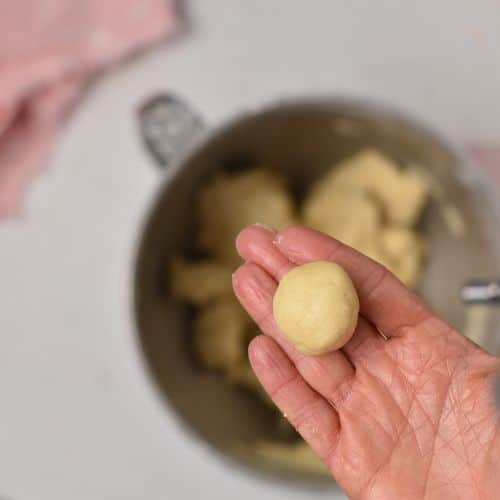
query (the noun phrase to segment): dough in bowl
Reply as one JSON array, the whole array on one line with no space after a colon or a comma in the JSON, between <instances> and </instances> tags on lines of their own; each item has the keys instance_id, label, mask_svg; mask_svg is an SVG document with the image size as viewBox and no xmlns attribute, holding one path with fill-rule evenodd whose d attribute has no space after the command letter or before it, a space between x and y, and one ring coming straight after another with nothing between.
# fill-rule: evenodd
<instances>
[{"instance_id":1,"label":"dough in bowl","mask_svg":"<svg viewBox=\"0 0 500 500\"><path fill-rule=\"evenodd\" d=\"M332 262L318 261L299 266L288 272L281 280L273 300L273 308L275 320L282 331L300 352L309 355L320 355L341 348L351 337L356 327L359 310L359 300L351 279L342 267Z\"/></svg>"}]
</instances>

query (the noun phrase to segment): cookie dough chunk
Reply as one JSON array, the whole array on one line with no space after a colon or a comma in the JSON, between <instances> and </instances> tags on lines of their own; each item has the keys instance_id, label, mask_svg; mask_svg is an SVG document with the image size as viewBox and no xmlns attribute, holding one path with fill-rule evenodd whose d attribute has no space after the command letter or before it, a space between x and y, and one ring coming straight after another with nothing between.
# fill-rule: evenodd
<instances>
[{"instance_id":1,"label":"cookie dough chunk","mask_svg":"<svg viewBox=\"0 0 500 500\"><path fill-rule=\"evenodd\" d=\"M414 287L418 282L421 274L422 264L425 253L425 246L421 237L413 231L396 226L391 226L382 229L374 240L359 248L359 251L388 268L393 273L405 284L410 287Z\"/></svg>"},{"instance_id":2,"label":"cookie dough chunk","mask_svg":"<svg viewBox=\"0 0 500 500\"><path fill-rule=\"evenodd\" d=\"M354 189L363 190L378 200L384 208L384 214L389 223L407 226L412 226L420 215L429 196L429 186L425 179L414 171L401 169L392 161L376 150L367 149L343 161L334 168L324 181L329 185L342 190Z\"/></svg>"},{"instance_id":3,"label":"cookie dough chunk","mask_svg":"<svg viewBox=\"0 0 500 500\"><path fill-rule=\"evenodd\" d=\"M245 337L249 322L249 318L241 307L233 297L223 297L210 304L200 311L195 324L194 349L201 363L206 367L226 371L230 370L234 365L239 364L246 359L247 344Z\"/></svg>"},{"instance_id":4,"label":"cookie dough chunk","mask_svg":"<svg viewBox=\"0 0 500 500\"><path fill-rule=\"evenodd\" d=\"M201 188L199 209L200 231L198 241L200 247L211 252L223 259L228 259L232 262L239 261L234 245L234 241L240 230L246 226L257 222L264 223L277 228L281 228L292 223L294 217L293 200L288 190L283 176L263 168L257 168L234 174L221 173Z\"/></svg>"},{"instance_id":5,"label":"cookie dough chunk","mask_svg":"<svg viewBox=\"0 0 500 500\"><path fill-rule=\"evenodd\" d=\"M356 327L359 310L359 300L353 283L343 268L333 262L317 261L294 268L283 277L274 296L273 303L274 315L278 325L286 336L295 346L301 352L308 355L319 355L342 347L351 337Z\"/></svg>"},{"instance_id":6,"label":"cookie dough chunk","mask_svg":"<svg viewBox=\"0 0 500 500\"><path fill-rule=\"evenodd\" d=\"M387 267L404 283L411 288L416 285L420 277L425 248L423 241L416 233L407 229L395 227L384 229L380 236L380 244L383 254L389 263Z\"/></svg>"},{"instance_id":7,"label":"cookie dough chunk","mask_svg":"<svg viewBox=\"0 0 500 500\"><path fill-rule=\"evenodd\" d=\"M374 200L362 192L357 190L342 191L338 189L329 190L319 185L305 201L303 209L304 224L338 239L344 243L355 248L359 248L376 236L381 224L381 216L380 211Z\"/></svg>"},{"instance_id":8,"label":"cookie dough chunk","mask_svg":"<svg viewBox=\"0 0 500 500\"><path fill-rule=\"evenodd\" d=\"M214 259L205 259L197 261L187 261L181 257L177 257L172 260L170 268L170 281L172 293L175 297L197 305L202 305L220 296L232 293L231 267Z\"/></svg>"}]
</instances>

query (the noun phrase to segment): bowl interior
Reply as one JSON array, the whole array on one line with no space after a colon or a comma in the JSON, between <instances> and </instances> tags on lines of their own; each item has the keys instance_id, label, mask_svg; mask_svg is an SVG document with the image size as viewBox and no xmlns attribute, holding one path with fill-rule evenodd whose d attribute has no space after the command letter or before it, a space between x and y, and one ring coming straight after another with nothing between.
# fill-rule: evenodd
<instances>
[{"instance_id":1,"label":"bowl interior","mask_svg":"<svg viewBox=\"0 0 500 500\"><path fill-rule=\"evenodd\" d=\"M458 209L466 228L465 236L459 237L450 233L437 202L431 203L421 224L429 242L430 253L419 292L434 309L459 329L466 328L467 314L457 295L466 279L500 276L500 237L498 213L491 194L476 177L473 170L465 165L436 137L422 128L394 114L368 106L343 102L305 102L279 106L264 112L242 118L215 132L170 173L153 208L141 239L135 278L135 307L140 340L149 368L160 391L190 430L217 449L257 468L265 467L250 456L241 456L235 451L239 445L276 437L274 420L269 413L253 396L227 384L216 375L199 368L192 358L189 347L191 311L171 298L168 291L167 262L172 254L190 253L195 227L195 198L197 189L207 176L221 168L234 169L257 164L267 165L285 173L299 199L308 186L338 160L365 147L373 146L402 164L418 164L427 170L441 187L446 200ZM500 322L500 310L490 309L483 314L479 333L490 350L499 346L493 328ZM316 482L313 476L293 474L294 479ZM274 474L283 475L287 472L275 470Z\"/></svg>"}]
</instances>

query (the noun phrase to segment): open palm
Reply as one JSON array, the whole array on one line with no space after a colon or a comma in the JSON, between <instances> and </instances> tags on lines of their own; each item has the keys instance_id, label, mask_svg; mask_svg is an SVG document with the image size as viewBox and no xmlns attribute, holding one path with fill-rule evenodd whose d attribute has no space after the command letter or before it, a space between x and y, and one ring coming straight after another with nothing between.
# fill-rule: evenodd
<instances>
[{"instance_id":1,"label":"open palm","mask_svg":"<svg viewBox=\"0 0 500 500\"><path fill-rule=\"evenodd\" d=\"M346 493L353 498L407 499L420 498L486 499L500 497L500 432L493 402L492 379L499 366L499 360L483 351L431 312L418 298L383 267L341 243L320 233L302 227L292 227L278 233L259 225L244 229L237 239L238 251L246 262L234 274L234 288L239 300L265 333L253 340L249 349L250 361L259 379L276 404L325 463ZM351 276L360 297L361 315L355 335L341 350L315 357L301 355L285 340L275 322L272 311L272 299L280 278L294 266L317 260L332 260L343 266Z\"/></svg>"}]
</instances>

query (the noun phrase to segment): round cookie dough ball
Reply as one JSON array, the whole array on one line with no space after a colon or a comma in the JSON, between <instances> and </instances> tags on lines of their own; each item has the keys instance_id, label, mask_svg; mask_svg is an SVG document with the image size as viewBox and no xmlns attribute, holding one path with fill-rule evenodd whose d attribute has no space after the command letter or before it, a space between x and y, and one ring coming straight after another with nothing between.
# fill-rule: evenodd
<instances>
[{"instance_id":1,"label":"round cookie dough ball","mask_svg":"<svg viewBox=\"0 0 500 500\"><path fill-rule=\"evenodd\" d=\"M333 262L317 261L297 267L288 272L281 280L273 300L274 317L281 330L300 352L309 355L319 355L342 347L351 337L356 327L359 310L359 300L352 281L344 269Z\"/></svg>"}]
</instances>

